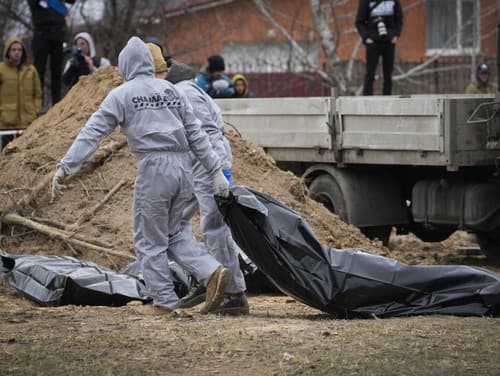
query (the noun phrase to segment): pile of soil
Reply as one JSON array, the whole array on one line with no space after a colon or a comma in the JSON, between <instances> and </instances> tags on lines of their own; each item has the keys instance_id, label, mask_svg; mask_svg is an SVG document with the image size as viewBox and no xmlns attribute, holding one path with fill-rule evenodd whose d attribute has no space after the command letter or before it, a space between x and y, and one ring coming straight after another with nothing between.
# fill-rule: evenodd
<instances>
[{"instance_id":1,"label":"pile of soil","mask_svg":"<svg viewBox=\"0 0 500 376\"><path fill-rule=\"evenodd\" d=\"M61 102L52 107L49 112L35 121L24 134L6 147L0 160L0 211L3 215L12 210L13 206L48 174L54 171L58 161L62 158L81 129L109 91L123 82L116 68L108 67L81 79ZM81 171L69 180L67 190L62 198L53 203L49 204L49 183L30 204L15 208L19 214L39 221L69 225L75 222L87 210L99 202L123 178L126 182L95 215L79 227L78 234L94 238L116 250L132 255L131 206L136 166L135 158L126 145L113 153L98 165L84 166ZM260 148L243 139L229 129L227 134L232 146L234 161L233 171L235 183L268 193L298 212L311 226L321 242L337 248L360 247L385 255L391 254L380 242L367 239L354 227L346 224L320 204L307 198L307 190L302 180L291 173L280 170L273 159ZM13 253L71 255L111 267L121 267L127 261L73 246L19 226L4 226L0 246L5 251ZM119 128L112 135L103 141L102 146L125 139Z\"/></svg>"}]
</instances>

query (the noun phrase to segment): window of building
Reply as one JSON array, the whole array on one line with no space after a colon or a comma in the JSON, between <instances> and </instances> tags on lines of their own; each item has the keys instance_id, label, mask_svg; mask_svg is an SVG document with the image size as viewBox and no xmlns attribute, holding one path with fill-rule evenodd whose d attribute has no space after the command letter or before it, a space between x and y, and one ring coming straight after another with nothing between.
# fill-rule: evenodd
<instances>
[{"instance_id":1,"label":"window of building","mask_svg":"<svg viewBox=\"0 0 500 376\"><path fill-rule=\"evenodd\" d=\"M231 72L262 73L305 72L312 71L307 63L301 60L294 51L290 44L285 42L269 42L265 43L255 42L228 42L223 45L222 52L226 65L226 71ZM300 47L307 53L310 60L317 64L318 48L315 43L311 43L299 42Z\"/></svg>"},{"instance_id":2,"label":"window of building","mask_svg":"<svg viewBox=\"0 0 500 376\"><path fill-rule=\"evenodd\" d=\"M479 51L480 44L479 31L479 0L427 0L427 54L431 55L436 53L440 53L444 55L457 55L468 54Z\"/></svg>"}]
</instances>

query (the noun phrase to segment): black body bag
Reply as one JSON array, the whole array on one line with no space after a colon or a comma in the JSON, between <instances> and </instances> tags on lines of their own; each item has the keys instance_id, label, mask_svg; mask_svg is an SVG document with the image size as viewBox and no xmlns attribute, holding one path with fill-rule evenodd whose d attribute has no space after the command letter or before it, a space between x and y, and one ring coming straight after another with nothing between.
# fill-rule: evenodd
<instances>
[{"instance_id":1,"label":"black body bag","mask_svg":"<svg viewBox=\"0 0 500 376\"><path fill-rule=\"evenodd\" d=\"M282 291L303 303L342 318L367 317L389 317L431 314L445 314L467 316L500 315L500 275L484 269L466 266L410 266L391 259L369 253L360 249L334 249L321 244L307 223L296 213L269 195L243 187L234 186L228 199L218 198L219 208L230 228L235 241L262 272Z\"/></svg>"}]
</instances>

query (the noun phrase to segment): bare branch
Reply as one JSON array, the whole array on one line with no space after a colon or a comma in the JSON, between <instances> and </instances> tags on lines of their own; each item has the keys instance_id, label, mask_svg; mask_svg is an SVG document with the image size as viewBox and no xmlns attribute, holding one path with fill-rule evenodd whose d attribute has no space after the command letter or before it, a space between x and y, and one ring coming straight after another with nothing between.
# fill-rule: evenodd
<instances>
[{"instance_id":1,"label":"bare branch","mask_svg":"<svg viewBox=\"0 0 500 376\"><path fill-rule=\"evenodd\" d=\"M271 14L268 8L268 6L264 0L254 0L255 4L260 11L275 28L279 30L282 35L289 41L293 49L298 55L301 60L308 66L313 70L317 72L324 80L333 84L331 77L326 73L314 62L310 59L308 55L304 50L293 38L290 34L287 29L277 22Z\"/></svg>"},{"instance_id":2,"label":"bare branch","mask_svg":"<svg viewBox=\"0 0 500 376\"><path fill-rule=\"evenodd\" d=\"M356 57L362 44L362 41L359 37L353 49L347 66L346 77L349 83L352 79L352 75L354 63Z\"/></svg>"},{"instance_id":3,"label":"bare branch","mask_svg":"<svg viewBox=\"0 0 500 376\"><path fill-rule=\"evenodd\" d=\"M24 3L20 4L17 2L13 2L10 0L0 0L0 12L6 20L4 21L12 21L20 23L24 27L28 30L32 30L33 28L30 20L26 18L27 10Z\"/></svg>"},{"instance_id":4,"label":"bare branch","mask_svg":"<svg viewBox=\"0 0 500 376\"><path fill-rule=\"evenodd\" d=\"M461 33L464 28L472 23L472 19L469 19L466 23L462 24L458 31L454 34L446 41L444 46L435 54L430 58L424 62L412 68L406 72L397 76L393 77L393 80L397 81L399 80L406 79L416 74L426 68L435 61L437 60L444 54L445 50L451 46L457 36Z\"/></svg>"},{"instance_id":5,"label":"bare branch","mask_svg":"<svg viewBox=\"0 0 500 376\"><path fill-rule=\"evenodd\" d=\"M327 59L328 65L332 68L339 60L337 53L337 46L330 29L329 25L322 8L320 0L311 0L310 3L313 17L316 26L316 30L320 40L320 42ZM331 74L342 92L346 90L346 86L344 78L337 72Z\"/></svg>"}]
</instances>

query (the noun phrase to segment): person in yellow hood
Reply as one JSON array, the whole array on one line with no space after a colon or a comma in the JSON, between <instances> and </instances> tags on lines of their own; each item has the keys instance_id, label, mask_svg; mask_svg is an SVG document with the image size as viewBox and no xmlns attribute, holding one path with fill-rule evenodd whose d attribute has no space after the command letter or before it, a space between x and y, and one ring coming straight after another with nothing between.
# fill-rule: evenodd
<instances>
[{"instance_id":1,"label":"person in yellow hood","mask_svg":"<svg viewBox=\"0 0 500 376\"><path fill-rule=\"evenodd\" d=\"M34 66L27 62L27 57L25 48L22 40L16 37L11 37L6 41L3 52L3 60L0 64L0 131L10 130L25 129L36 117L41 108L42 100L42 91L39 76ZM14 137L12 136L2 136L2 144L4 145Z\"/></svg>"},{"instance_id":2,"label":"person in yellow hood","mask_svg":"<svg viewBox=\"0 0 500 376\"><path fill-rule=\"evenodd\" d=\"M241 74L237 74L232 77L232 80L235 91L234 98L253 98L256 96L251 92L249 91L248 86L248 82L245 76Z\"/></svg>"}]
</instances>

